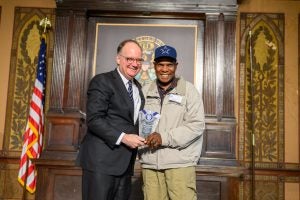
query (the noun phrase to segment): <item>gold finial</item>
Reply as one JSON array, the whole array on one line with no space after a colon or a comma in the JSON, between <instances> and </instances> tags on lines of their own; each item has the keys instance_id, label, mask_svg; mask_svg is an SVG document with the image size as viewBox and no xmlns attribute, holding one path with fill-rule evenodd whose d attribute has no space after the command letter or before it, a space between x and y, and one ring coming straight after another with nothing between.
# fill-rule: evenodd
<instances>
[{"instance_id":1,"label":"gold finial","mask_svg":"<svg viewBox=\"0 0 300 200\"><path fill-rule=\"evenodd\" d=\"M43 33L46 33L47 29L50 28L51 28L51 24L50 20L46 17L47 18L44 18L41 20L39 25L42 26L43 30Z\"/></svg>"}]
</instances>

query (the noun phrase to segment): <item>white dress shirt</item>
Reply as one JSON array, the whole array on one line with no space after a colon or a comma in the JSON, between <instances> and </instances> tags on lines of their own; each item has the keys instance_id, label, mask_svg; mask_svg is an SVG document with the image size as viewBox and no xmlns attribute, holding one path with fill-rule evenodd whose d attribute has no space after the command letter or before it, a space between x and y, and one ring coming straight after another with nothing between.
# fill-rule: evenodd
<instances>
[{"instance_id":1,"label":"white dress shirt","mask_svg":"<svg viewBox=\"0 0 300 200\"><path fill-rule=\"evenodd\" d=\"M134 105L134 124L136 124L138 117L139 112L141 104L141 99L139 93L138 87L136 86L134 82L132 82L133 95ZM119 73L126 88L128 91L128 82L129 80L125 78L125 77L119 70L119 68L117 68L118 73ZM120 144L123 137L125 133L123 131L122 133L118 139L116 143L118 145Z\"/></svg>"}]
</instances>

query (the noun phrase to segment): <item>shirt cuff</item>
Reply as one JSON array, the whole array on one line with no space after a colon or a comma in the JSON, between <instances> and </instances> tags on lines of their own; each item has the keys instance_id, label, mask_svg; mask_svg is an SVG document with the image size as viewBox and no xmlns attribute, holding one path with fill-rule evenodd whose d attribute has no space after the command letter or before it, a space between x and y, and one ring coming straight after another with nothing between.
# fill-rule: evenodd
<instances>
[{"instance_id":1,"label":"shirt cuff","mask_svg":"<svg viewBox=\"0 0 300 200\"><path fill-rule=\"evenodd\" d=\"M123 137L125 134L126 133L122 132L118 139L116 143L116 145L120 145L121 142Z\"/></svg>"}]
</instances>

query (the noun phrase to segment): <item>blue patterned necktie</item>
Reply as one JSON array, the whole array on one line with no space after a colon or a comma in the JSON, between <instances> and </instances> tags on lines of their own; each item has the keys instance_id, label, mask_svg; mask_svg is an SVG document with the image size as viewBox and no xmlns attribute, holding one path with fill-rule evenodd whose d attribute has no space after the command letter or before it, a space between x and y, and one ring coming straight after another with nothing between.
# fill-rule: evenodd
<instances>
[{"instance_id":1,"label":"blue patterned necktie","mask_svg":"<svg viewBox=\"0 0 300 200\"><path fill-rule=\"evenodd\" d=\"M128 93L130 98L132 102L134 102L133 97L132 83L132 82L130 79L128 82Z\"/></svg>"}]
</instances>

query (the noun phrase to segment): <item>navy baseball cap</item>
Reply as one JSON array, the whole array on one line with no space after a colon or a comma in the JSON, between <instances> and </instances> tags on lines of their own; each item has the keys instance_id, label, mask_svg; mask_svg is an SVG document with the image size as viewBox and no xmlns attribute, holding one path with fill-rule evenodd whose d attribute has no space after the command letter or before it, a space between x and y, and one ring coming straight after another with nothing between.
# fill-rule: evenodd
<instances>
[{"instance_id":1,"label":"navy baseball cap","mask_svg":"<svg viewBox=\"0 0 300 200\"><path fill-rule=\"evenodd\" d=\"M177 61L177 53L175 49L175 48L172 47L167 45L163 45L165 46L161 46L157 48L156 48L155 52L155 56L154 61L157 61L164 58L169 59L170 59L175 62Z\"/></svg>"}]
</instances>

